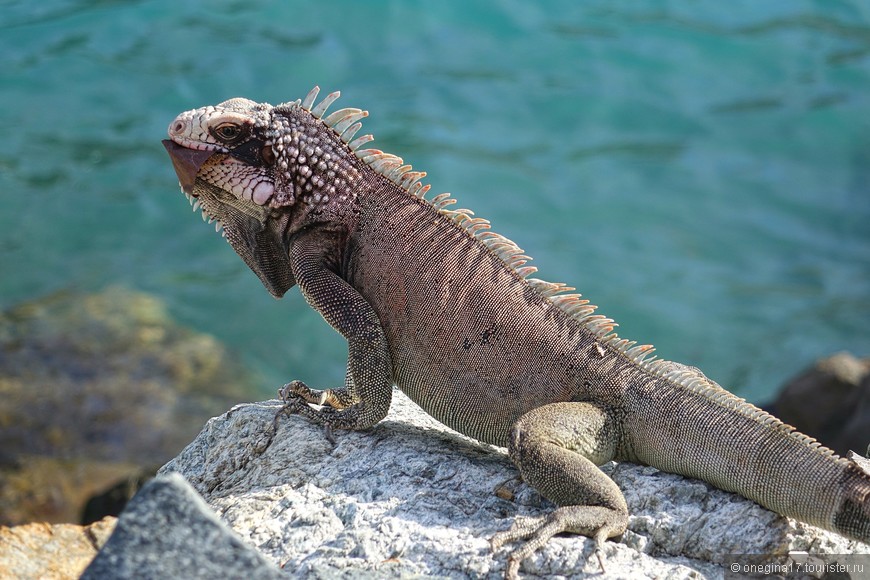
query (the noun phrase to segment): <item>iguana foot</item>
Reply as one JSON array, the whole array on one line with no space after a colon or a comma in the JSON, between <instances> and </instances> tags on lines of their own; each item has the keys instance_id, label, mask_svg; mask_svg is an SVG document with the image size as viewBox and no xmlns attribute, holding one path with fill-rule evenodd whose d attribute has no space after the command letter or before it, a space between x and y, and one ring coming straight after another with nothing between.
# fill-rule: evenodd
<instances>
[{"instance_id":1,"label":"iguana foot","mask_svg":"<svg viewBox=\"0 0 870 580\"><path fill-rule=\"evenodd\" d=\"M346 389L333 389L317 390L309 388L303 381L295 380L284 385L278 392L279 397L286 403L294 396L302 398L305 402L321 406L326 406L335 409L345 409L355 402L353 398Z\"/></svg>"},{"instance_id":2,"label":"iguana foot","mask_svg":"<svg viewBox=\"0 0 870 580\"><path fill-rule=\"evenodd\" d=\"M527 518L517 518L509 529L495 534L490 542L492 549L496 550L507 543L519 540L528 540L509 554L504 577L509 580L517 579L521 562L531 556L548 542L554 535L564 532L582 533L594 539L596 545L595 552L601 571L605 572L602 556L602 549L605 540L622 532L626 528L627 516L611 509L595 506L563 506L546 516Z\"/></svg>"},{"instance_id":3,"label":"iguana foot","mask_svg":"<svg viewBox=\"0 0 870 580\"><path fill-rule=\"evenodd\" d=\"M316 413L325 419L316 421L323 424L325 437L332 445L336 444L331 424L324 416L334 413L335 409L331 407L324 407L319 410L310 407L309 403L318 404L324 398L319 394L324 392L311 390L300 381L293 381L277 391L284 404L274 416L271 431L269 437L269 444L277 433L279 427L278 422L282 415L298 414L308 416L308 413Z\"/></svg>"},{"instance_id":4,"label":"iguana foot","mask_svg":"<svg viewBox=\"0 0 870 580\"><path fill-rule=\"evenodd\" d=\"M283 407L279 410L276 417L282 415L299 415L326 428L325 435L333 443L332 429L348 429L352 430L368 428L377 421L372 421L370 407L361 401L357 401L346 389L337 389L315 390L308 387L301 381L292 381L280 389L278 393L284 403Z\"/></svg>"},{"instance_id":5,"label":"iguana foot","mask_svg":"<svg viewBox=\"0 0 870 580\"><path fill-rule=\"evenodd\" d=\"M330 424L330 418L335 416L337 409L329 404L329 390L320 391L311 389L301 381L293 380L277 391L284 405L276 414L276 418L282 414L288 415L299 414L319 424ZM319 410L312 407L311 404L320 406Z\"/></svg>"}]
</instances>

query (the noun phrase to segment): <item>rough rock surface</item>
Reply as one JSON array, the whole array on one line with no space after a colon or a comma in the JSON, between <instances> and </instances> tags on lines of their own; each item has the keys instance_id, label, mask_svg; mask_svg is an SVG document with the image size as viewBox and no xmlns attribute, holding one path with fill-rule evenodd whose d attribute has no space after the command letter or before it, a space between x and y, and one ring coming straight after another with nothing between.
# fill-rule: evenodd
<instances>
[{"instance_id":1,"label":"rough rock surface","mask_svg":"<svg viewBox=\"0 0 870 580\"><path fill-rule=\"evenodd\" d=\"M509 526L514 516L545 514L551 506L533 490L515 479L516 473L503 450L474 442L441 426L397 391L388 419L366 432L337 432L335 446L329 443L322 430L298 417L281 417L273 437L273 418L280 405L278 401L241 405L209 421L197 438L160 473L180 472L233 530L270 560L295 577L499 577L504 571L506 549L492 555L487 540L497 531ZM608 577L659 578L721 577L730 553L869 553L870 547L779 516L747 500L699 482L646 467L610 464L604 468L624 490L632 516L629 529L619 542L607 542L604 552ZM599 572L592 541L574 534L556 538L520 568L525 578L564 576Z\"/></svg>"},{"instance_id":2,"label":"rough rock surface","mask_svg":"<svg viewBox=\"0 0 870 580\"><path fill-rule=\"evenodd\" d=\"M866 455L870 443L870 358L860 359L847 352L841 352L820 360L812 367L804 371L787 382L770 408L779 418L842 454L850 450Z\"/></svg>"},{"instance_id":3,"label":"rough rock surface","mask_svg":"<svg viewBox=\"0 0 870 580\"><path fill-rule=\"evenodd\" d=\"M35 523L11 527L0 526L0 578L21 580L70 579L77 578L105 543L115 526L116 518L109 517L88 526L82 526L70 524L57 524Z\"/></svg>"},{"instance_id":4,"label":"rough rock surface","mask_svg":"<svg viewBox=\"0 0 870 580\"><path fill-rule=\"evenodd\" d=\"M281 572L255 550L246 544L224 524L179 475L171 474L151 481L145 485L124 510L112 535L81 576L81 580L160 578L252 578L265 580L281 578Z\"/></svg>"}]
</instances>

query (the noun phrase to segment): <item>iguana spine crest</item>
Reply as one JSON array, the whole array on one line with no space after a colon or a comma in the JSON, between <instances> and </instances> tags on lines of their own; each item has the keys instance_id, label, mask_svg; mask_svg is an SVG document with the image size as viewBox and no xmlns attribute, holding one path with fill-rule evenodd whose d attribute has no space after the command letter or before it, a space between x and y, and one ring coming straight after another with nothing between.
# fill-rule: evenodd
<instances>
[{"instance_id":1,"label":"iguana spine crest","mask_svg":"<svg viewBox=\"0 0 870 580\"><path fill-rule=\"evenodd\" d=\"M674 369L671 362L652 354L654 347L619 337L613 329L617 325L612 319L594 313L597 307L577 293L570 293L574 288L561 283L554 283L527 277L538 270L535 266L524 266L530 259L515 242L490 230L490 221L474 217L473 211L467 209L449 210L445 208L458 202L448 193L442 193L431 198L425 197L431 187L420 182L427 172L415 171L398 156L375 149L360 149L361 145L375 139L369 134L351 141L362 126L359 120L368 116L368 112L352 108L341 109L323 118L326 111L340 96L340 91L332 92L312 108L320 89L316 85L304 99L282 105L300 107L307 110L337 134L364 163L414 197L426 203L485 246L524 282L534 288L541 296L593 334L601 345L610 347L644 370L674 385L705 396L713 402L725 408L748 413L748 416L789 436L798 438L822 455L845 461L815 439L804 434L761 409L744 406L745 400L712 384L704 375L685 368Z\"/></svg>"},{"instance_id":2,"label":"iguana spine crest","mask_svg":"<svg viewBox=\"0 0 870 580\"><path fill-rule=\"evenodd\" d=\"M442 193L431 198L425 197L431 187L420 182L427 172L415 171L398 156L375 149L359 149L360 144L375 140L370 134L350 142L353 136L363 125L357 121L369 115L366 111L350 108L341 109L323 118L327 109L340 96L340 92L332 92L318 104L313 106L320 89L315 86L304 99L282 105L300 107L308 111L338 135L347 144L357 157L378 173L391 181L412 196L425 202L440 214L448 218L485 246L519 277L523 279L539 293L598 337L639 364L654 349L651 345L643 345L632 348L635 342L619 339L612 330L616 324L612 319L593 314L597 307L582 299L580 294L565 294L575 289L560 283L553 283L527 277L538 270L533 266L524 266L531 259L510 239L489 230L490 222L482 218L475 218L473 212L467 209L447 210L446 207L458 202L448 193Z\"/></svg>"}]
</instances>

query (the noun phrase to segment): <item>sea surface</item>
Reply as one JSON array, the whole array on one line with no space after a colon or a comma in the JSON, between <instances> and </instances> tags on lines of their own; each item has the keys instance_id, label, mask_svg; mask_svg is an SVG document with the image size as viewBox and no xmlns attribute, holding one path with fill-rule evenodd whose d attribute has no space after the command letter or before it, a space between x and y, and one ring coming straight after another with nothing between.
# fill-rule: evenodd
<instances>
[{"instance_id":1,"label":"sea surface","mask_svg":"<svg viewBox=\"0 0 870 580\"><path fill-rule=\"evenodd\" d=\"M0 309L65 289L93 291L115 284L156 294L181 323L213 334L239 352L261 379L253 388L259 396L296 377L320 387L342 383L346 346L294 290L277 302L218 235L191 212L160 141L178 112L238 96L275 103L303 98L313 85L344 94L338 105L367 108L375 145L428 172L434 192L448 191L534 257L541 278L572 284L618 323L620 335L656 345L661 356L696 366L739 395L763 403L788 378L820 357L841 350L870 355L870 3L865 1L526 1L476 2L460 1L304 2L281 0L27 1L0 2Z\"/></svg>"}]
</instances>

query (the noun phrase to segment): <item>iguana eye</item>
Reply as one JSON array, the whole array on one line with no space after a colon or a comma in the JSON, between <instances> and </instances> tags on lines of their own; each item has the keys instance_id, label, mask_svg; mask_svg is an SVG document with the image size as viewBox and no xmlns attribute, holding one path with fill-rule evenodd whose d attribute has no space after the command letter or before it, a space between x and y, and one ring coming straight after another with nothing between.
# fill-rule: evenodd
<instances>
[{"instance_id":1,"label":"iguana eye","mask_svg":"<svg viewBox=\"0 0 870 580\"><path fill-rule=\"evenodd\" d=\"M223 123L212 130L212 134L218 139L227 143L231 143L240 139L243 133L242 127L234 123Z\"/></svg>"}]
</instances>

